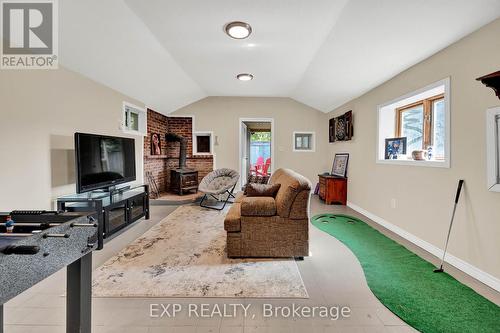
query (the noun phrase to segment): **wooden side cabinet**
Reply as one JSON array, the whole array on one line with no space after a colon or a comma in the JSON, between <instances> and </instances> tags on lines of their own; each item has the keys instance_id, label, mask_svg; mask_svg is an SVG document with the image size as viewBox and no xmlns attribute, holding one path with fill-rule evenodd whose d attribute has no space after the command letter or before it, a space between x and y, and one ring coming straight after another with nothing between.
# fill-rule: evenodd
<instances>
[{"instance_id":1,"label":"wooden side cabinet","mask_svg":"<svg viewBox=\"0 0 500 333\"><path fill-rule=\"evenodd\" d=\"M326 204L338 204L347 205L347 178L338 177L334 176L326 175L319 175L319 195L320 199L325 201Z\"/></svg>"}]
</instances>

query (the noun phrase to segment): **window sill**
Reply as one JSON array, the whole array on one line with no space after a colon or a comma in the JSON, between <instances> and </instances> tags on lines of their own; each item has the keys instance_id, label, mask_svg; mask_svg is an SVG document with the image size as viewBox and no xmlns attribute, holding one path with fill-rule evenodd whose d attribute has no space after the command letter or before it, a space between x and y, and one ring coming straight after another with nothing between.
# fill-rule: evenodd
<instances>
[{"instance_id":1,"label":"window sill","mask_svg":"<svg viewBox=\"0 0 500 333\"><path fill-rule=\"evenodd\" d=\"M488 188L489 191L492 192L500 192L500 184L495 184L489 187Z\"/></svg>"},{"instance_id":2,"label":"window sill","mask_svg":"<svg viewBox=\"0 0 500 333\"><path fill-rule=\"evenodd\" d=\"M378 164L399 165L410 166L425 167L446 168L450 168L450 165L449 160L444 161L426 160L421 161L415 160L385 160L377 159L376 163Z\"/></svg>"},{"instance_id":3,"label":"window sill","mask_svg":"<svg viewBox=\"0 0 500 333\"><path fill-rule=\"evenodd\" d=\"M316 151L313 149L305 150L297 149L293 149L293 152L299 152L312 153Z\"/></svg>"},{"instance_id":4,"label":"window sill","mask_svg":"<svg viewBox=\"0 0 500 333\"><path fill-rule=\"evenodd\" d=\"M147 134L140 131L124 129L122 129L122 132L125 134L137 136L141 136L145 137Z\"/></svg>"}]
</instances>

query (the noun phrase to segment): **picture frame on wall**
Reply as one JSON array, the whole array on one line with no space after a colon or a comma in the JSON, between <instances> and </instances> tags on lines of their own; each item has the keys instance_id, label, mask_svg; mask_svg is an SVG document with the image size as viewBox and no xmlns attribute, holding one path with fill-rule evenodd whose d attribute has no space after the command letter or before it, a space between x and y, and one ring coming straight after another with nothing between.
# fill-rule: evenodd
<instances>
[{"instance_id":1,"label":"picture frame on wall","mask_svg":"<svg viewBox=\"0 0 500 333\"><path fill-rule=\"evenodd\" d=\"M339 177L346 178L347 174L347 170L349 159L349 154L347 153L337 153L335 155L331 173L331 175Z\"/></svg>"},{"instance_id":2,"label":"picture frame on wall","mask_svg":"<svg viewBox=\"0 0 500 333\"><path fill-rule=\"evenodd\" d=\"M385 139L385 153L384 155L386 160L393 159L398 159L398 157L402 155L406 155L407 147L407 137L398 137L396 138L389 138Z\"/></svg>"},{"instance_id":3,"label":"picture frame on wall","mask_svg":"<svg viewBox=\"0 0 500 333\"><path fill-rule=\"evenodd\" d=\"M161 155L161 138L160 134L156 133L152 133L151 136L151 155Z\"/></svg>"}]
</instances>

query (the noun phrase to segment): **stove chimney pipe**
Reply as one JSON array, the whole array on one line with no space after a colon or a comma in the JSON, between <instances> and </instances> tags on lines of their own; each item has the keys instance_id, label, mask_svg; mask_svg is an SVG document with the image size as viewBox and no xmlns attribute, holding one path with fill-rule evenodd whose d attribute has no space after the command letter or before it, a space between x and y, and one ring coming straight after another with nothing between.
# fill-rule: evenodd
<instances>
[{"instance_id":1,"label":"stove chimney pipe","mask_svg":"<svg viewBox=\"0 0 500 333\"><path fill-rule=\"evenodd\" d=\"M180 144L179 165L179 169L185 169L186 167L187 146L187 140L186 138L181 136L174 133L165 133L165 138L167 142L179 142Z\"/></svg>"}]
</instances>

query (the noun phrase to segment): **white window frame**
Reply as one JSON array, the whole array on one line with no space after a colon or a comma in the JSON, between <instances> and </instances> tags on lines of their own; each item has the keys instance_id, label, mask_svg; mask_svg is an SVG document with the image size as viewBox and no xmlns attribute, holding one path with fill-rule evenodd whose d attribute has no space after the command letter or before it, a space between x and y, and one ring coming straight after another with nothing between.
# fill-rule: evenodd
<instances>
[{"instance_id":1,"label":"white window frame","mask_svg":"<svg viewBox=\"0 0 500 333\"><path fill-rule=\"evenodd\" d=\"M213 155L214 153L214 132L212 131L195 131L197 132L193 132L193 155L198 156L209 155ZM209 136L210 138L210 151L209 153L203 152L198 152L197 149L197 136Z\"/></svg>"},{"instance_id":2,"label":"white window frame","mask_svg":"<svg viewBox=\"0 0 500 333\"><path fill-rule=\"evenodd\" d=\"M315 136L315 132L307 131L294 131L292 137L292 148L293 152L315 152L316 144ZM304 135L311 135L311 148L309 149L296 149L295 142L296 144L296 136L297 134Z\"/></svg>"},{"instance_id":3,"label":"white window frame","mask_svg":"<svg viewBox=\"0 0 500 333\"><path fill-rule=\"evenodd\" d=\"M125 101L124 100L122 110L122 131L127 134L145 136L147 135L147 113L145 109ZM138 114L138 122L139 120L138 130L133 130L129 128L126 123L126 113L132 111Z\"/></svg>"},{"instance_id":4,"label":"white window frame","mask_svg":"<svg viewBox=\"0 0 500 333\"><path fill-rule=\"evenodd\" d=\"M451 162L451 115L450 80L450 76L444 79L433 83L427 86L399 97L388 102L378 105L377 110L377 129L376 152L376 163L380 164L401 165L427 167L450 168ZM415 98L415 101L420 100L419 95L425 95L430 91L440 87L444 87L444 91L445 113L445 153L444 160L440 161L436 160L430 160L418 161L409 159L407 160L400 159L396 160L384 160L385 139L394 137L393 132L391 136L385 135L381 135L382 130L382 126L387 125L388 121L394 121L395 126L395 116L388 120L387 116L383 116L381 112L386 112L387 107L395 108L408 104L411 99ZM411 157L411 152L407 151L407 155Z\"/></svg>"},{"instance_id":5,"label":"white window frame","mask_svg":"<svg viewBox=\"0 0 500 333\"><path fill-rule=\"evenodd\" d=\"M500 135L496 122L496 118L500 116L500 107L495 107L487 110L486 115L486 139L487 171L487 186L489 191L496 192L500 192L500 174L499 157L500 153L499 140L498 136Z\"/></svg>"}]
</instances>

